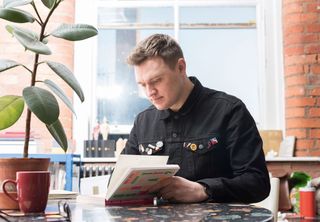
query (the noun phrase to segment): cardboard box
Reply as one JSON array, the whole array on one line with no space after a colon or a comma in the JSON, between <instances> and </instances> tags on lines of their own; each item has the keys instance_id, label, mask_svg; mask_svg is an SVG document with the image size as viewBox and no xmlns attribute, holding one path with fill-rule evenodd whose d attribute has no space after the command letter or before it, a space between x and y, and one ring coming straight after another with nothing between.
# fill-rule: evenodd
<instances>
[{"instance_id":1,"label":"cardboard box","mask_svg":"<svg viewBox=\"0 0 320 222\"><path fill-rule=\"evenodd\" d=\"M80 191L81 195L105 195L107 190L107 186L110 176L111 175L106 175L102 176L97 176L93 177L81 178L80 183Z\"/></svg>"}]
</instances>

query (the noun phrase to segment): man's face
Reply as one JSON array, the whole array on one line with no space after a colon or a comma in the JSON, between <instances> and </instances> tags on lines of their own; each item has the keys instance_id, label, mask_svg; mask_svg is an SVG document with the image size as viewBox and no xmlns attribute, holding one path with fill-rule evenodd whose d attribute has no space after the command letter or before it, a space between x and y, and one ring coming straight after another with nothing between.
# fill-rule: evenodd
<instances>
[{"instance_id":1,"label":"man's face","mask_svg":"<svg viewBox=\"0 0 320 222\"><path fill-rule=\"evenodd\" d=\"M185 70L185 63L183 58L179 59L177 63L173 69L172 69L164 62L162 58L158 57L154 57L145 61L141 64L134 67L135 71L135 75L136 81L144 90L148 98L151 102L158 110L162 110L170 108L174 111L179 110L182 105L184 101L181 101L182 96L183 92L183 88L184 81L186 77Z\"/></svg>"}]
</instances>

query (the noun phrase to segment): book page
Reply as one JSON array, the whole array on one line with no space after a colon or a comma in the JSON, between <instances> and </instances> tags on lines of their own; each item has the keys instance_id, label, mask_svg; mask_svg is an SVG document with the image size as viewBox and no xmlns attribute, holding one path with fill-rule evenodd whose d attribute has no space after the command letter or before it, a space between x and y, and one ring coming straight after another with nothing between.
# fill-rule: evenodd
<instances>
[{"instance_id":1,"label":"book page","mask_svg":"<svg viewBox=\"0 0 320 222\"><path fill-rule=\"evenodd\" d=\"M168 160L168 156L161 156L131 155L120 155L117 161L113 172L111 178L108 188L110 187L114 187L117 182L123 175L129 167L153 166L165 166Z\"/></svg>"},{"instance_id":2,"label":"book page","mask_svg":"<svg viewBox=\"0 0 320 222\"><path fill-rule=\"evenodd\" d=\"M164 179L173 176L179 169L179 165L171 165L157 166L141 167L137 167L129 168L122 176L117 182L114 187L109 187L106 198L108 200L119 200L142 199L151 198L155 195L150 193L149 194L148 189L150 188L160 181Z\"/></svg>"}]
</instances>

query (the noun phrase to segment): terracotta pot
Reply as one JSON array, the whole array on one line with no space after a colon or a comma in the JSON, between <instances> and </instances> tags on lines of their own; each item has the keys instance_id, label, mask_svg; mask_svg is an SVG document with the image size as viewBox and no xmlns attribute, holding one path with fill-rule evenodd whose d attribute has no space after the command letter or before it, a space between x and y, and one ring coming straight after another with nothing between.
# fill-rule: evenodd
<instances>
[{"instance_id":1,"label":"terracotta pot","mask_svg":"<svg viewBox=\"0 0 320 222\"><path fill-rule=\"evenodd\" d=\"M50 160L49 158L0 158L0 209L19 209L18 203L5 196L2 190L2 182L6 179L11 179L15 180L16 178L16 172L19 171L47 171L49 166ZM16 194L15 190L10 194L16 195Z\"/></svg>"}]
</instances>

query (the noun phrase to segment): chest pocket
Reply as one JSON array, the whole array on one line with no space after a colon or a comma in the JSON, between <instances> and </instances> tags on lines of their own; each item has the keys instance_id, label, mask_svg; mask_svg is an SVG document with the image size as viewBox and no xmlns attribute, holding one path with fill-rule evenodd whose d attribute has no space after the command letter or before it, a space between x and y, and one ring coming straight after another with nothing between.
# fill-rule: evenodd
<instances>
[{"instance_id":1,"label":"chest pocket","mask_svg":"<svg viewBox=\"0 0 320 222\"><path fill-rule=\"evenodd\" d=\"M222 158L221 153L222 141L220 141L220 137L216 134L211 134L206 136L194 139L187 140L182 144L184 156L183 161L185 166L188 170L191 178L198 179L210 177L216 175L219 170L217 163L219 162L219 158Z\"/></svg>"},{"instance_id":2,"label":"chest pocket","mask_svg":"<svg viewBox=\"0 0 320 222\"><path fill-rule=\"evenodd\" d=\"M139 144L138 148L141 155L161 155L163 153L164 149L164 141L160 139L159 140L145 141L141 141Z\"/></svg>"},{"instance_id":3,"label":"chest pocket","mask_svg":"<svg viewBox=\"0 0 320 222\"><path fill-rule=\"evenodd\" d=\"M194 153L199 155L206 154L211 151L216 150L220 145L219 139L220 139L218 135L210 135L202 138L192 139L183 142L183 147L186 151Z\"/></svg>"}]
</instances>

